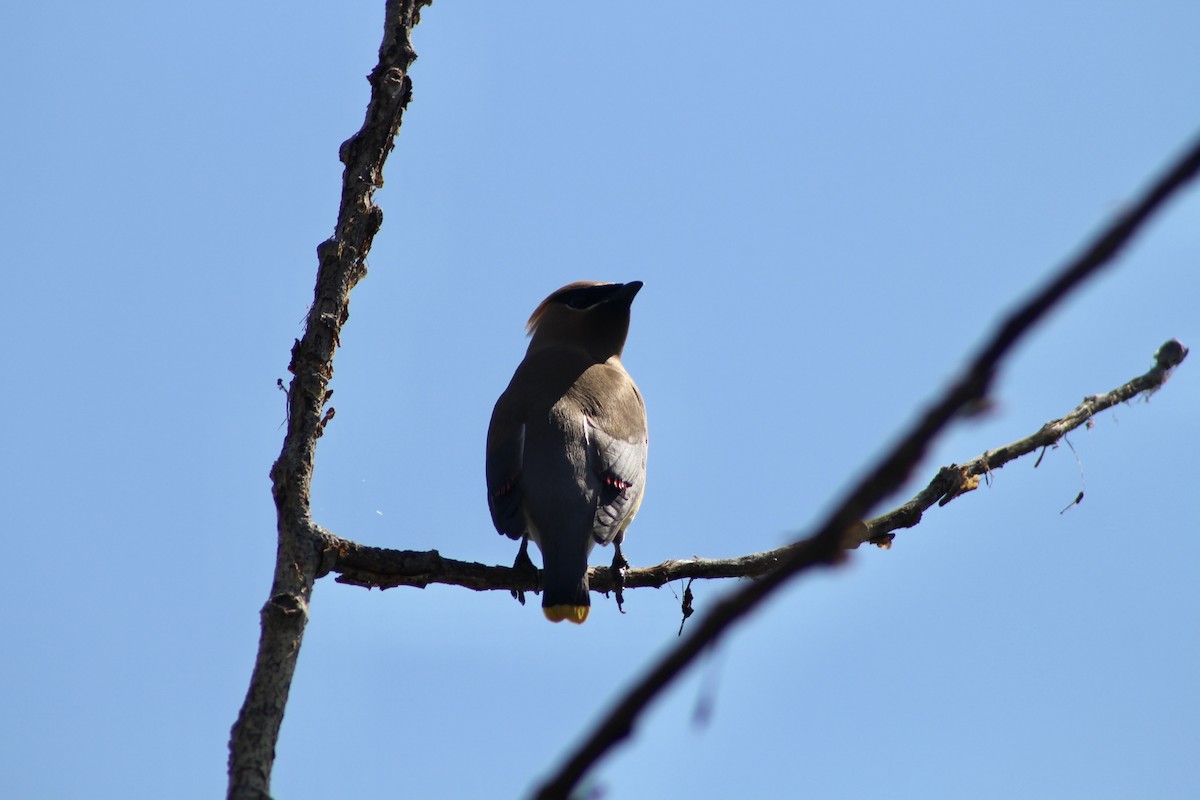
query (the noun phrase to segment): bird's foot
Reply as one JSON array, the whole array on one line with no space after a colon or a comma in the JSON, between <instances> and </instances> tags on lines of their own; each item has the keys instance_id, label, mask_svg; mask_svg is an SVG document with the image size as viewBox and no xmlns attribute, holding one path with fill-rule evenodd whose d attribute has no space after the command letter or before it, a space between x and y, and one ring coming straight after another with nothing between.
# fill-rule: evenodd
<instances>
[{"instance_id":1,"label":"bird's foot","mask_svg":"<svg viewBox=\"0 0 1200 800\"><path fill-rule=\"evenodd\" d=\"M625 613L623 607L623 590L625 583L625 575L630 565L622 552L620 543L615 543L615 552L610 569L612 574L614 596L618 605L618 610L623 614Z\"/></svg>"},{"instance_id":2,"label":"bird's foot","mask_svg":"<svg viewBox=\"0 0 1200 800\"><path fill-rule=\"evenodd\" d=\"M513 570L518 573L517 578L523 582L528 581L534 585L534 591L537 592L538 571L528 554L528 539L523 539L520 548L513 565ZM525 604L525 591L521 589L513 589L509 593L523 605Z\"/></svg>"}]
</instances>

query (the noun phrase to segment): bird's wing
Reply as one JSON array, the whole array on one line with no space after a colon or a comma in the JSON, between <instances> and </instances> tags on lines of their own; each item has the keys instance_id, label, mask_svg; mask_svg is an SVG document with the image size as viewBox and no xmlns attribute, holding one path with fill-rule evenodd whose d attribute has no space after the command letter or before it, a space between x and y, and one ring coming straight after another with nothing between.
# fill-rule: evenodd
<instances>
[{"instance_id":1,"label":"bird's wing","mask_svg":"<svg viewBox=\"0 0 1200 800\"><path fill-rule=\"evenodd\" d=\"M488 432L485 467L489 509L497 531L516 540L526 534L526 525L522 509L523 497L520 480L524 455L525 433L525 423L510 418L503 406L504 399L503 395L495 408Z\"/></svg>"},{"instance_id":2,"label":"bird's wing","mask_svg":"<svg viewBox=\"0 0 1200 800\"><path fill-rule=\"evenodd\" d=\"M648 441L644 402L636 386L622 368L605 365L598 365L583 376L580 383L582 390L593 398L602 398L603 402L584 402L589 454L592 470L599 480L600 495L592 534L598 543L606 544L617 538L629 525L641 504L645 484Z\"/></svg>"}]
</instances>

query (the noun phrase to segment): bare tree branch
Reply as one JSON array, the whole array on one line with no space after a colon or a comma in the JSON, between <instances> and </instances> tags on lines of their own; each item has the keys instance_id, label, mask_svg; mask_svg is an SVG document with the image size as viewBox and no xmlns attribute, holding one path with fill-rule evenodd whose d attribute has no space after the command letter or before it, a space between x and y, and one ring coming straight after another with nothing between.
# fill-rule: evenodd
<instances>
[{"instance_id":1,"label":"bare tree branch","mask_svg":"<svg viewBox=\"0 0 1200 800\"><path fill-rule=\"evenodd\" d=\"M862 524L857 522L879 501L900 486L937 435L958 416L984 403L1000 362L1016 342L1026 335L1043 316L1069 293L1109 264L1164 202L1200 172L1200 137L1184 154L1130 209L1118 215L1078 257L1066 265L1045 287L1010 313L964 370L963 374L907 431L874 468L861 478L812 535L797 543L796 549L784 556L779 566L756 581L745 583L713 607L681 641L657 661L612 708L542 785L535 796L541 799L568 797L581 778L618 742L629 736L635 722L649 703L701 653L737 621L792 578L811 567L835 563L840 558L847 533Z\"/></svg>"},{"instance_id":2,"label":"bare tree branch","mask_svg":"<svg viewBox=\"0 0 1200 800\"><path fill-rule=\"evenodd\" d=\"M407 72L416 57L411 45L411 32L428 0L387 0L379 63L370 75L371 97L361 130L341 145L339 156L346 167L335 235L318 247L319 265L314 297L303 336L292 349L287 431L279 458L271 470L277 513L278 549L272 589L261 613L262 634L247 696L230 735L229 798L268 798L275 747L307 619L314 581L335 568L342 582L381 586L451 583L474 589L533 589L510 569L443 559L437 552L418 553L370 548L337 537L317 525L311 517L310 490L317 441L335 410L327 407L333 357L349 313L349 292L366 273L365 261L383 216L372 200L412 91ZM843 559L845 550L866 541L887 544L893 530L914 525L934 502L946 502L971 488L978 475L1055 440L1106 406L1104 402L1135 382L1096 398L1025 439L960 466L945 467L928 487L904 507L867 523L857 521L904 480L932 440L953 418L984 401L1000 361L1015 342L1070 291L1112 259L1147 219L1200 169L1199 142L1182 161L1046 287L1009 316L953 386L916 423L884 459L860 481L811 536L780 549L735 559L678 561L629 572L625 587L657 585L679 577L760 576L722 600L616 704L593 732L542 787L539 797L564 797L612 746L629 735L636 719L653 698L739 618L799 572ZM1157 388L1187 353L1176 341L1163 348L1147 383L1122 399ZM613 588L610 574L604 569L593 571L593 585L599 592Z\"/></svg>"},{"instance_id":3,"label":"bare tree branch","mask_svg":"<svg viewBox=\"0 0 1200 800\"><path fill-rule=\"evenodd\" d=\"M382 221L382 212L373 202L374 191L383 185L382 171L412 92L407 72L416 57L411 45L411 31L418 22L420 10L430 0L388 0L378 64L368 77L372 93L361 130L340 146L339 157L345 166L341 199L334 236L318 246L319 265L314 298L302 339L295 341L289 369L294 376L288 389L288 422L281 453L271 471L277 513L278 547L274 578L268 601L262 609L260 645L246 698L231 732L228 798L240 800L268 799L275 748L307 618L313 584L321 569L323 538L311 518L310 491L317 440L334 410L323 411L329 397L328 384L333 374L332 359L349 312L349 291L366 273L365 259Z\"/></svg>"},{"instance_id":4,"label":"bare tree branch","mask_svg":"<svg viewBox=\"0 0 1200 800\"><path fill-rule=\"evenodd\" d=\"M1171 339L1158 348L1153 369L1104 394L1090 396L1067 415L1047 422L1031 435L982 454L962 464L941 468L927 486L908 502L861 525L852 526L843 538L842 547L853 549L865 542L886 545L894 538L893 531L918 525L924 512L935 504L943 505L978 486L978 476L999 469L1011 461L1057 443L1067 433L1089 422L1099 413L1142 394L1151 395L1163 386L1175 367L1187 356L1187 347ZM437 551L407 551L367 547L323 531L327 544L325 563L341 583L384 589L401 586L424 587L430 584L456 585L479 591L533 591L538 587L526 573L502 566L491 566L442 557ZM652 566L627 570L623 588L660 587L673 580L759 577L778 566L797 545L791 544L779 548L732 558L671 560ZM614 589L610 567L602 566L589 569L589 581L592 591L607 593Z\"/></svg>"}]
</instances>

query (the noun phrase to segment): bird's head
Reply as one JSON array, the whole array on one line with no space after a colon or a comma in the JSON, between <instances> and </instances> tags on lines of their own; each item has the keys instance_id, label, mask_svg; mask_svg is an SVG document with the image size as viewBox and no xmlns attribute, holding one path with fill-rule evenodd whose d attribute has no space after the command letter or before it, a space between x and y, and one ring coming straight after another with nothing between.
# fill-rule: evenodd
<instances>
[{"instance_id":1,"label":"bird's head","mask_svg":"<svg viewBox=\"0 0 1200 800\"><path fill-rule=\"evenodd\" d=\"M551 294L535 309L526 326L531 338L530 351L547 346L569 346L584 349L599 362L606 361L609 357L621 355L628 331L630 318L630 305L643 284L637 281L622 284L579 281L565 286Z\"/></svg>"}]
</instances>

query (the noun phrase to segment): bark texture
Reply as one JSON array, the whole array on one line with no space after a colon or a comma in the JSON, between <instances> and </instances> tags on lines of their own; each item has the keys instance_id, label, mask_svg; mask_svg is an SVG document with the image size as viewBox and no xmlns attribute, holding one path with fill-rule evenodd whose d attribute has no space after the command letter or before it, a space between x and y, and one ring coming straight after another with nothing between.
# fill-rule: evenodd
<instances>
[{"instance_id":1,"label":"bark texture","mask_svg":"<svg viewBox=\"0 0 1200 800\"><path fill-rule=\"evenodd\" d=\"M344 169L340 207L334 235L317 247L319 263L313 303L308 313L304 336L293 345L289 370L293 376L287 391L288 419L282 450L270 473L277 512L278 551L270 595L261 612L260 643L248 692L231 732L228 797L238 800L268 799L276 744L306 624L314 581L321 576L327 536L311 520L310 492L317 442L333 412L328 385L333 375L333 360L341 329L349 317L349 292L366 273L365 259L382 221L382 212L373 202L374 192L383 185L383 168L412 92L407 72L416 56L411 45L411 33L427 0L388 0L378 64L369 76L371 96L362 128L338 150Z\"/></svg>"}]
</instances>

